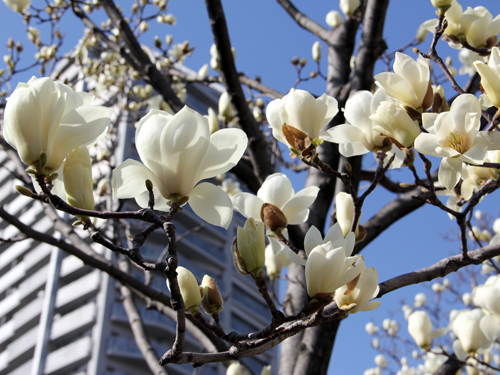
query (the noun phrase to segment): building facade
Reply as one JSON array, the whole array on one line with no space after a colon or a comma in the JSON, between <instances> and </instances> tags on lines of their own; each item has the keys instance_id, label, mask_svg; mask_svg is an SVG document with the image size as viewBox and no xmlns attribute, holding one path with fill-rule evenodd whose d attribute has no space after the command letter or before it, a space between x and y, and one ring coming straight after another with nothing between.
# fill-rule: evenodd
<instances>
[{"instance_id":1,"label":"building facade","mask_svg":"<svg viewBox=\"0 0 500 375\"><path fill-rule=\"evenodd\" d=\"M84 265L81 260L49 245L23 238L17 229L0 220L0 269L0 375L145 375L150 373L135 342L121 299L118 283L105 273ZM191 233L178 242L179 264L191 270L200 282L205 273L216 280L225 299L224 309L221 313L221 323L227 332L247 333L255 331L270 323L271 316L251 278L240 276L233 267L230 249L237 227L243 225L244 219L236 213L228 231L204 223L186 206L174 221L178 237L192 228L202 225L196 232ZM45 214L41 204L16 193L15 185L23 184L14 177L15 164L0 150L0 201L4 209L35 229L45 233L53 233L52 222ZM175 322L154 310L149 310L138 301L138 307L153 346L160 357L170 348L175 334ZM221 88L193 84L188 87L187 106L205 114L209 106L216 108ZM138 158L133 142L135 133L131 116L123 116L118 119L119 142L115 152L117 164L129 157ZM170 365L166 367L168 374L179 375L196 374L225 375L225 368L219 364L210 364L194 369L189 365ZM154 262L166 246L164 234L155 231L141 249L142 256ZM243 360L258 375L264 365L270 364L276 369L277 353L275 349L256 357ZM186 350L198 352L204 350L188 332L186 340ZM151 286L168 294L164 279L158 275L151 279ZM110 260L116 261L114 253L96 244L91 244L93 249ZM144 271L131 266L133 275L144 280ZM75 74L70 66L65 74L70 77ZM78 232L85 238L85 232Z\"/></svg>"}]
</instances>

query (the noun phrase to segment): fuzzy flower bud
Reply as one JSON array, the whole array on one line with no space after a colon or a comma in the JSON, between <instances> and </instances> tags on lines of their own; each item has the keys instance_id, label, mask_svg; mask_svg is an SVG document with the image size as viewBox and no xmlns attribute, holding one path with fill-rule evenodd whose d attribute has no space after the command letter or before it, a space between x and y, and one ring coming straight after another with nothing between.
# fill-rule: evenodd
<instances>
[{"instance_id":1,"label":"fuzzy flower bud","mask_svg":"<svg viewBox=\"0 0 500 375\"><path fill-rule=\"evenodd\" d=\"M183 267L179 266L176 270L178 275L177 278L181 294L184 301L186 311L191 313L199 308L201 303L201 294L199 286L197 281L194 275L187 269ZM170 291L171 289L169 283L167 279L167 286Z\"/></svg>"},{"instance_id":2,"label":"fuzzy flower bud","mask_svg":"<svg viewBox=\"0 0 500 375\"><path fill-rule=\"evenodd\" d=\"M259 270L264 266L265 260L265 244L264 223L259 223L257 224L253 218L248 218L243 227L238 227L236 241L233 242L233 249L236 243L236 247L233 251L233 259L234 261L235 252L238 259L238 266L236 261L235 262L236 269L241 268L248 274Z\"/></svg>"},{"instance_id":3,"label":"fuzzy flower bud","mask_svg":"<svg viewBox=\"0 0 500 375\"><path fill-rule=\"evenodd\" d=\"M326 16L325 21L327 25L333 28L335 28L339 26L343 23L343 20L341 15L338 11L334 10L333 10L326 14Z\"/></svg>"},{"instance_id":4,"label":"fuzzy flower bud","mask_svg":"<svg viewBox=\"0 0 500 375\"><path fill-rule=\"evenodd\" d=\"M347 16L351 16L360 5L360 0L340 0L339 6L342 12Z\"/></svg>"},{"instance_id":5,"label":"fuzzy flower bud","mask_svg":"<svg viewBox=\"0 0 500 375\"><path fill-rule=\"evenodd\" d=\"M315 41L312 47L312 56L314 61L319 62L321 58L321 45L319 41Z\"/></svg>"},{"instance_id":6,"label":"fuzzy flower bud","mask_svg":"<svg viewBox=\"0 0 500 375\"><path fill-rule=\"evenodd\" d=\"M211 276L205 275L200 286L200 288L202 295L201 305L204 311L209 315L218 314L223 308L223 299L220 293L217 285L215 281Z\"/></svg>"}]
</instances>

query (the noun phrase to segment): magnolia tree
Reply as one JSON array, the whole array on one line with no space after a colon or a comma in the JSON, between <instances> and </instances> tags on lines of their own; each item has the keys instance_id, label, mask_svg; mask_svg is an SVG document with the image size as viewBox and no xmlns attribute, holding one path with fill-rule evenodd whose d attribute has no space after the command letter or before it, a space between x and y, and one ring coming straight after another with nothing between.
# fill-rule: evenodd
<instances>
[{"instance_id":1,"label":"magnolia tree","mask_svg":"<svg viewBox=\"0 0 500 375\"><path fill-rule=\"evenodd\" d=\"M157 36L151 49L140 44L151 22L175 24L175 16L167 12L167 0L139 0L122 9L111 0L36 2L25 0L3 0L9 8L24 15L29 41L37 47L36 61L27 66L21 58L23 43L9 38L0 83L4 88L3 149L18 165L17 177L25 183L16 191L42 204L58 230L68 241L34 230L0 207L0 217L30 238L56 246L120 281L128 315L134 314L133 295L162 313L176 318L176 338L171 349L156 356L139 319L132 331L152 373L166 373L162 365L225 362L231 375L250 371L237 360L265 352L281 343L279 374L326 374L340 320L350 315L380 307L384 295L404 287L445 276L464 267L487 263L491 274L498 272L499 236L490 240L491 222L473 226L473 214L483 197L499 189L500 153L500 51L498 47L500 20L482 6L464 9L456 0L434 0L421 6L435 7L436 18L422 23L415 40L397 52L388 55L383 37L388 0L340 0L339 9L326 14L327 29L306 16L288 0L277 1L297 24L327 45L328 72L320 72L321 43L313 43L312 56L319 68L306 79L301 73L306 61L293 59L299 77L295 86L308 79L322 76L326 82L326 92L318 97L294 87L285 95L237 71L221 0L205 0L213 35L210 65L218 74L209 76L206 65L195 75L178 68L193 50L189 43L175 44L168 35L166 47ZM435 308L422 309L424 296L404 308L413 345L422 349L415 357L427 360L421 367L412 367L402 360L401 374L428 373L453 374L459 370L493 372L500 369L491 361L500 332L499 281L494 275L469 293L462 310L454 312L441 329L432 330L438 315ZM186 204L205 222L228 229L234 209L248 219L233 241L232 254L236 271L253 279L273 318L257 332L225 332L218 319L223 312L223 299L214 280L207 274L201 283L178 261L176 252L175 217ZM359 254L388 227L427 203L456 221L461 247L451 256L425 268L380 282L377 271ZM111 152L119 139L113 113L125 109L137 117L135 143L141 161L129 159L113 168ZM187 84L221 82L227 91L220 97L218 115L210 108L206 117L184 105ZM62 56L62 34L56 26L71 12L85 25L83 37L71 54ZM56 213L72 214L91 240L122 256L121 264L113 264L87 246ZM63 58L77 65L92 92L75 92L70 83L59 82L55 64ZM455 81L456 69L440 57L435 48L444 43L460 51L463 68L472 77L464 88ZM170 297L131 277L124 259L165 278ZM394 198L372 217L361 223L362 206L376 187L394 193ZM156 263L145 260L140 249L156 229L164 232L166 251ZM287 283L283 306L268 290L268 284L288 265ZM398 322L386 320L381 331L373 322L366 327L369 334L398 337ZM304 188L296 193L287 175L277 170L308 170ZM115 224L125 219L146 223L145 230L123 242L127 229ZM18 73L37 67L42 74L8 92ZM205 350L199 353L185 351L186 329L199 339ZM116 200L134 198L141 210L117 211ZM408 169L412 178L401 183L393 181L389 169ZM384 372L388 362L382 350L373 373ZM383 57L388 71L374 75L375 62ZM362 159L375 157L376 170L363 169ZM52 35L44 35L35 27L42 22L51 25ZM245 188L243 193L236 182L220 176L230 171ZM411 49L424 41L428 31L433 35L429 46ZM449 346L432 346L438 337L450 341ZM458 291L443 283L433 292ZM443 78L451 83L453 91L443 92ZM102 103L120 103L115 106L92 104L96 95ZM358 191L361 179L370 184L362 193ZM118 231L113 237L103 231Z\"/></svg>"}]
</instances>

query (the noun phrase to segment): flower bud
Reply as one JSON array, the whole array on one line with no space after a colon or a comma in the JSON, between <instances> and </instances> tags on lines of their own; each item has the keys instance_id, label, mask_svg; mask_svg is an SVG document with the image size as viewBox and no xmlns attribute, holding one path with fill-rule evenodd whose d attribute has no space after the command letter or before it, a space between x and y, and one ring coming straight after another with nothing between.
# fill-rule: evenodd
<instances>
[{"instance_id":1,"label":"flower bud","mask_svg":"<svg viewBox=\"0 0 500 375\"><path fill-rule=\"evenodd\" d=\"M319 62L321 58L321 45L319 41L317 41L313 43L312 50L312 56L314 61Z\"/></svg>"},{"instance_id":2,"label":"flower bud","mask_svg":"<svg viewBox=\"0 0 500 375\"><path fill-rule=\"evenodd\" d=\"M354 204L353 199L351 195L344 192L339 192L335 198L336 212L336 217L342 231L345 238L351 230L351 228L354 218Z\"/></svg>"},{"instance_id":3,"label":"flower bud","mask_svg":"<svg viewBox=\"0 0 500 375\"><path fill-rule=\"evenodd\" d=\"M70 152L65 161L63 170L64 186L66 192L68 204L74 207L90 210L94 209L93 188L91 162L88 150L86 146L80 146Z\"/></svg>"},{"instance_id":4,"label":"flower bud","mask_svg":"<svg viewBox=\"0 0 500 375\"><path fill-rule=\"evenodd\" d=\"M327 25L333 28L335 28L339 26L343 23L343 20L341 15L338 11L334 10L333 10L326 14L326 16L325 21Z\"/></svg>"},{"instance_id":5,"label":"flower bud","mask_svg":"<svg viewBox=\"0 0 500 375\"><path fill-rule=\"evenodd\" d=\"M260 375L271 375L271 367L272 369L271 365L268 365L263 367Z\"/></svg>"},{"instance_id":6,"label":"flower bud","mask_svg":"<svg viewBox=\"0 0 500 375\"><path fill-rule=\"evenodd\" d=\"M142 21L139 26L139 30L142 32L146 32L149 28L149 26L147 22L146 21Z\"/></svg>"},{"instance_id":7,"label":"flower bud","mask_svg":"<svg viewBox=\"0 0 500 375\"><path fill-rule=\"evenodd\" d=\"M218 314L223 308L223 299L220 293L217 285L215 281L211 276L205 275L203 278L202 283L200 287L202 294L201 306L205 312L209 315Z\"/></svg>"},{"instance_id":8,"label":"flower bud","mask_svg":"<svg viewBox=\"0 0 500 375\"><path fill-rule=\"evenodd\" d=\"M199 308L201 303L201 292L195 277L189 270L180 266L176 268L177 274L177 279L179 286L180 292L184 301L186 311L191 313ZM167 281L167 286L170 291L171 289L168 280Z\"/></svg>"},{"instance_id":9,"label":"flower bud","mask_svg":"<svg viewBox=\"0 0 500 375\"><path fill-rule=\"evenodd\" d=\"M241 260L241 264L237 265L243 268L248 274L259 270L264 266L265 260L265 244L264 223L259 223L257 224L253 218L248 218L243 227L237 227L237 238L235 251L239 255L238 262Z\"/></svg>"},{"instance_id":10,"label":"flower bud","mask_svg":"<svg viewBox=\"0 0 500 375\"><path fill-rule=\"evenodd\" d=\"M234 114L231 102L228 94L226 90L224 93L222 93L219 99L218 110L219 108L219 115L223 118L226 123L230 121L233 118Z\"/></svg>"},{"instance_id":11,"label":"flower bud","mask_svg":"<svg viewBox=\"0 0 500 375\"><path fill-rule=\"evenodd\" d=\"M444 15L447 10L451 7L452 1L453 0L431 0L432 5L436 8L438 9L438 14L440 14Z\"/></svg>"},{"instance_id":12,"label":"flower bud","mask_svg":"<svg viewBox=\"0 0 500 375\"><path fill-rule=\"evenodd\" d=\"M429 32L428 30L421 26L418 27L417 32L415 38L417 41L421 43L425 41Z\"/></svg>"},{"instance_id":13,"label":"flower bud","mask_svg":"<svg viewBox=\"0 0 500 375\"><path fill-rule=\"evenodd\" d=\"M235 361L236 362L231 363L231 365L227 368L226 375L241 375L242 371L242 367L240 363Z\"/></svg>"},{"instance_id":14,"label":"flower bud","mask_svg":"<svg viewBox=\"0 0 500 375\"><path fill-rule=\"evenodd\" d=\"M307 59L305 58L301 58L303 59L300 59L299 63L301 67L304 67L306 64L307 63Z\"/></svg>"},{"instance_id":15,"label":"flower bud","mask_svg":"<svg viewBox=\"0 0 500 375\"><path fill-rule=\"evenodd\" d=\"M261 210L261 218L267 229L274 232L287 227L287 219L283 212L276 206L272 204L268 203L263 203Z\"/></svg>"},{"instance_id":16,"label":"flower bud","mask_svg":"<svg viewBox=\"0 0 500 375\"><path fill-rule=\"evenodd\" d=\"M360 5L360 0L340 0L339 6L341 11L347 16L351 16L356 10Z\"/></svg>"},{"instance_id":17,"label":"flower bud","mask_svg":"<svg viewBox=\"0 0 500 375\"><path fill-rule=\"evenodd\" d=\"M210 132L212 134L219 130L219 125L216 113L215 112L210 106L208 109L208 115L206 116L208 120Z\"/></svg>"},{"instance_id":18,"label":"flower bud","mask_svg":"<svg viewBox=\"0 0 500 375\"><path fill-rule=\"evenodd\" d=\"M208 74L208 64L205 64L199 69L198 74L200 77L205 78Z\"/></svg>"}]
</instances>

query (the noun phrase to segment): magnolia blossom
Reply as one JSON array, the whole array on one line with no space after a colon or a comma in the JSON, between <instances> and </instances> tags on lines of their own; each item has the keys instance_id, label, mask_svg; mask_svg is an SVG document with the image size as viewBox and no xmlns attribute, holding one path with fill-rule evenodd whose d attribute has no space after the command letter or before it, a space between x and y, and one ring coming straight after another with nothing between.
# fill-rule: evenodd
<instances>
[{"instance_id":1,"label":"magnolia blossom","mask_svg":"<svg viewBox=\"0 0 500 375\"><path fill-rule=\"evenodd\" d=\"M462 171L462 177L463 181L461 187L461 197L467 201L471 198L472 194L480 190L484 184L488 181L493 177L497 177L496 173L490 168L478 167L470 165L464 165Z\"/></svg>"},{"instance_id":2,"label":"magnolia blossom","mask_svg":"<svg viewBox=\"0 0 500 375\"><path fill-rule=\"evenodd\" d=\"M61 165L65 157L74 149L79 146L92 144L105 135L111 114L112 109L99 106L91 105L95 95L81 92L74 92L70 87L47 78L40 78L32 77L28 83L20 83L7 101L4 117L4 137L7 142L18 151L20 157L23 162L35 168L44 167L47 174L55 172ZM46 165L40 166L40 156L43 152L46 156Z\"/></svg>"},{"instance_id":3,"label":"magnolia blossom","mask_svg":"<svg viewBox=\"0 0 500 375\"><path fill-rule=\"evenodd\" d=\"M266 246L265 251L265 263L266 271L270 279L273 280L280 275L282 269L287 266L292 262L287 254L285 248L289 248L281 242L270 238L270 244Z\"/></svg>"},{"instance_id":4,"label":"magnolia blossom","mask_svg":"<svg viewBox=\"0 0 500 375\"><path fill-rule=\"evenodd\" d=\"M497 44L498 40L497 36L500 31L500 15L497 15L494 19L491 13L484 6L478 6L473 9L469 7L464 13L465 15L470 13L477 17L470 25L466 37L467 42L473 47L478 48L491 47Z\"/></svg>"},{"instance_id":5,"label":"magnolia blossom","mask_svg":"<svg viewBox=\"0 0 500 375\"><path fill-rule=\"evenodd\" d=\"M176 270L177 274L177 279L179 286L180 292L184 301L185 306L185 310L191 313L196 310L200 307L202 297L200 289L197 281L195 277L192 272L187 269L183 267L179 266ZM169 282L167 278L167 286L170 292L171 288Z\"/></svg>"},{"instance_id":6,"label":"magnolia blossom","mask_svg":"<svg viewBox=\"0 0 500 375\"><path fill-rule=\"evenodd\" d=\"M433 331L432 323L428 315L425 311L414 311L408 318L408 331L419 347L424 348L430 347L432 339L442 336L447 332L445 328L438 329Z\"/></svg>"},{"instance_id":7,"label":"magnolia blossom","mask_svg":"<svg viewBox=\"0 0 500 375\"><path fill-rule=\"evenodd\" d=\"M90 155L86 146L81 146L70 152L65 161L63 169L64 185L68 204L74 207L90 210L94 209L93 185Z\"/></svg>"},{"instance_id":8,"label":"magnolia blossom","mask_svg":"<svg viewBox=\"0 0 500 375\"><path fill-rule=\"evenodd\" d=\"M240 363L237 361L235 361L230 364L226 371L226 375L241 375L242 371L242 367Z\"/></svg>"},{"instance_id":9,"label":"magnolia blossom","mask_svg":"<svg viewBox=\"0 0 500 375\"><path fill-rule=\"evenodd\" d=\"M226 122L230 121L234 116L234 113L232 105L228 94L226 90L225 92L223 92L219 98L218 108L219 112L219 116Z\"/></svg>"},{"instance_id":10,"label":"magnolia blossom","mask_svg":"<svg viewBox=\"0 0 500 375\"><path fill-rule=\"evenodd\" d=\"M486 314L480 309L476 309L472 310L464 310L458 313L452 320L452 328L458 340L453 343L453 348L457 356L461 353L481 353L487 350L498 336L499 326L495 319L491 316Z\"/></svg>"},{"instance_id":11,"label":"magnolia blossom","mask_svg":"<svg viewBox=\"0 0 500 375\"><path fill-rule=\"evenodd\" d=\"M475 287L472 294L473 296L473 301L475 305L480 307L485 310L490 314L500 323L500 276L492 276L487 279L484 285L482 285Z\"/></svg>"},{"instance_id":12,"label":"magnolia blossom","mask_svg":"<svg viewBox=\"0 0 500 375\"><path fill-rule=\"evenodd\" d=\"M464 162L475 164L481 164L486 158L487 150L500 150L500 133L496 132L479 131L481 114L481 107L477 98L470 94L464 94L457 97L451 105L450 111L438 114L426 113L422 114L423 126L428 132L420 134L415 141L415 149L422 153L442 158L438 174L438 179L448 190L452 190L458 182L461 176Z\"/></svg>"},{"instance_id":13,"label":"magnolia blossom","mask_svg":"<svg viewBox=\"0 0 500 375\"><path fill-rule=\"evenodd\" d=\"M494 106L500 108L500 51L497 47L493 47L491 53L488 63L488 65L481 61L474 61L474 66L481 77L481 85L485 93L486 94L481 95L480 100L483 108Z\"/></svg>"},{"instance_id":14,"label":"magnolia blossom","mask_svg":"<svg viewBox=\"0 0 500 375\"><path fill-rule=\"evenodd\" d=\"M391 165L391 168L399 168L404 161L404 153L391 143L387 136L383 136L380 132L373 129L378 125L369 118L375 112L382 101L391 101L390 97L382 90L377 90L374 95L369 91L360 91L356 93L348 99L345 106L344 115L348 123L336 126L328 130L331 137L332 141L339 144L339 152L346 157L361 155L371 152L375 153L381 149L387 152L386 160L396 153L395 159Z\"/></svg>"},{"instance_id":15,"label":"magnolia blossom","mask_svg":"<svg viewBox=\"0 0 500 375\"><path fill-rule=\"evenodd\" d=\"M337 289L351 281L359 275L361 268L353 265L359 257L346 257L346 251L341 247L332 249L329 244L316 246L310 253L306 262L305 271L307 290L309 297L314 298L323 298L333 294Z\"/></svg>"},{"instance_id":16,"label":"magnolia blossom","mask_svg":"<svg viewBox=\"0 0 500 375\"><path fill-rule=\"evenodd\" d=\"M395 103L388 101L382 101L377 108L376 112L368 118L377 124L372 129L391 138L392 140L397 142L400 146L407 147L411 147L415 139L420 133L420 127L407 113L407 112Z\"/></svg>"},{"instance_id":17,"label":"magnolia blossom","mask_svg":"<svg viewBox=\"0 0 500 375\"><path fill-rule=\"evenodd\" d=\"M258 192L256 196L249 193L238 193L233 198L233 202L234 208L247 218L253 218L257 221L264 222L268 230L274 231L280 228L285 228L288 224L293 225L301 224L306 221L309 215L309 207L314 201L320 189L314 185L295 193L291 183L287 176L281 173L276 173L267 177Z\"/></svg>"},{"instance_id":18,"label":"magnolia blossom","mask_svg":"<svg viewBox=\"0 0 500 375\"><path fill-rule=\"evenodd\" d=\"M140 120L136 132L136 145L138 153L143 163L129 159L117 167L113 172L113 198L135 198L139 206L147 207L149 196L145 181L151 180L155 197L155 209L168 210L172 202L177 202L182 205L188 201L194 212L204 220L211 224L228 228L232 217L232 207L231 200L223 190L208 182L196 184L200 181L228 171L240 160L246 148L247 138L241 129L223 129L211 135L207 119L186 106L174 116L162 111L152 110Z\"/></svg>"},{"instance_id":19,"label":"magnolia blossom","mask_svg":"<svg viewBox=\"0 0 500 375\"><path fill-rule=\"evenodd\" d=\"M291 89L290 92L281 99L277 99L268 104L266 115L269 123L272 129L273 135L277 140L301 153L308 149L315 140L317 144L320 138L330 141L330 135L325 131L321 131L332 119L338 113L338 103L335 99L325 94L316 99L307 91Z\"/></svg>"},{"instance_id":20,"label":"magnolia blossom","mask_svg":"<svg viewBox=\"0 0 500 375\"><path fill-rule=\"evenodd\" d=\"M323 246L328 251L338 248L343 248L346 257L350 257L353 253L356 238L353 232L348 233L345 238L343 232L339 223L337 223L330 227L324 238L322 236L320 231L315 226L311 226L307 232L304 239L304 251L308 257L312 250L318 246ZM298 264L306 266L306 261L286 246L285 245L285 250L290 260ZM269 239L271 243L280 243L275 239L271 237Z\"/></svg>"},{"instance_id":21,"label":"magnolia blossom","mask_svg":"<svg viewBox=\"0 0 500 375\"><path fill-rule=\"evenodd\" d=\"M375 298L379 294L378 278L378 274L374 267L366 268L363 257L359 257L353 267L359 273L357 277L345 285L336 290L334 298L338 308L347 311L350 315L361 311L370 311L376 309L381 305L381 301L369 301Z\"/></svg>"},{"instance_id":22,"label":"magnolia blossom","mask_svg":"<svg viewBox=\"0 0 500 375\"><path fill-rule=\"evenodd\" d=\"M340 192L335 196L336 217L337 221L341 228L344 236L345 238L351 230L352 225L354 220L355 210L353 198L350 194L344 192ZM358 228L355 229L358 231Z\"/></svg>"},{"instance_id":23,"label":"magnolia blossom","mask_svg":"<svg viewBox=\"0 0 500 375\"><path fill-rule=\"evenodd\" d=\"M208 315L217 314L223 309L223 299L218 288L217 284L213 278L208 275L204 275L202 282L200 286L201 295L202 295L201 305L203 309Z\"/></svg>"},{"instance_id":24,"label":"magnolia blossom","mask_svg":"<svg viewBox=\"0 0 500 375\"><path fill-rule=\"evenodd\" d=\"M377 86L381 88L390 96L398 100L404 105L420 111L425 110L432 106L432 89L430 81L430 74L429 67L425 61L420 58L416 61L410 57L400 52L396 52L394 65L393 66L394 73L386 72L380 73L375 76Z\"/></svg>"},{"instance_id":25,"label":"magnolia blossom","mask_svg":"<svg viewBox=\"0 0 500 375\"><path fill-rule=\"evenodd\" d=\"M3 0L6 5L12 10L18 12L23 13L29 8L31 4L31 0Z\"/></svg>"}]
</instances>

